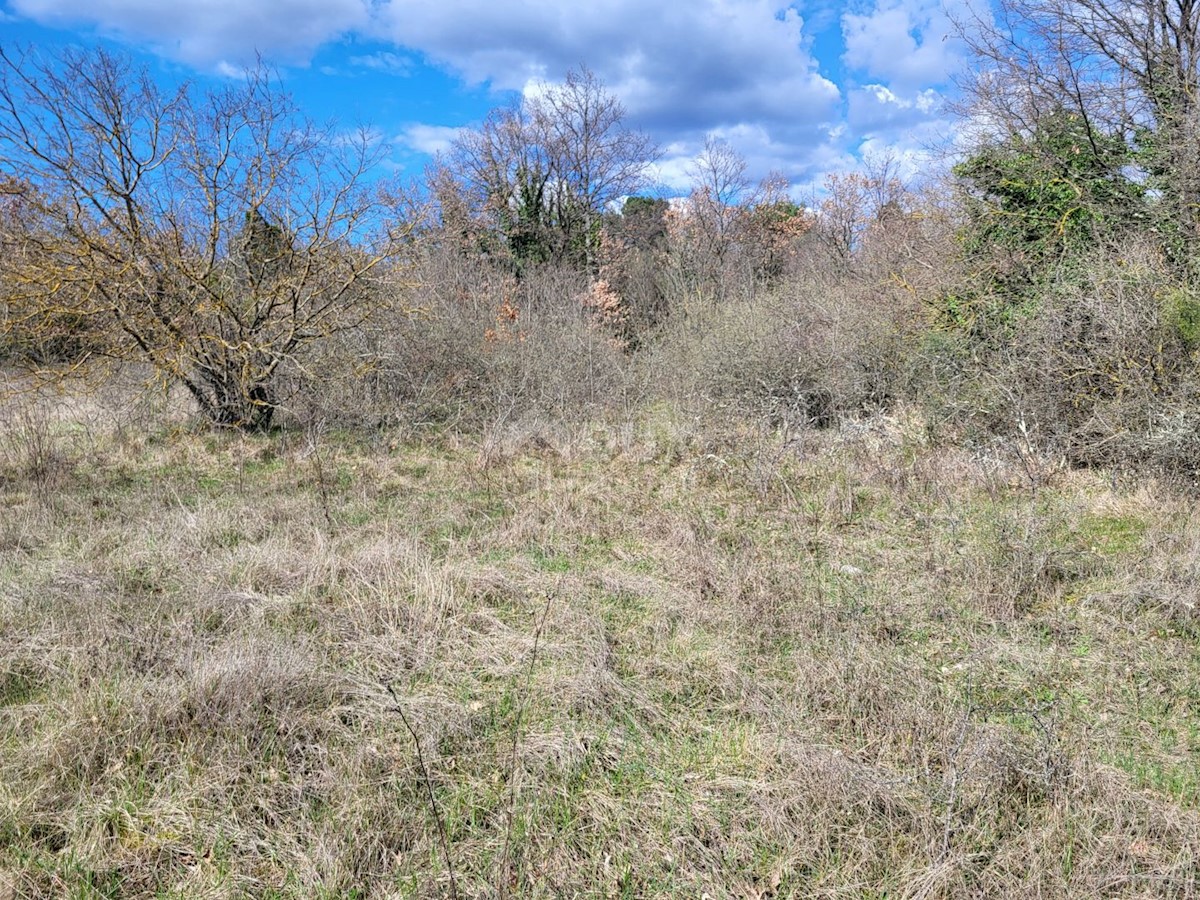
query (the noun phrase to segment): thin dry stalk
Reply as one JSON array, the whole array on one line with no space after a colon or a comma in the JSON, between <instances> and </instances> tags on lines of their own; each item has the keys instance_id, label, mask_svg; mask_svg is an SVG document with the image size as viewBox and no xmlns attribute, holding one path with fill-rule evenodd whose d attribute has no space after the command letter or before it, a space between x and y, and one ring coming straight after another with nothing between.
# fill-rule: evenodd
<instances>
[{"instance_id":1,"label":"thin dry stalk","mask_svg":"<svg viewBox=\"0 0 1200 900\"><path fill-rule=\"evenodd\" d=\"M327 480L327 475L320 446L321 433L323 429L321 425L316 425L308 429L308 453L312 458L322 510L326 525L331 536L335 530L331 512L331 500Z\"/></svg>"},{"instance_id":2,"label":"thin dry stalk","mask_svg":"<svg viewBox=\"0 0 1200 900\"><path fill-rule=\"evenodd\" d=\"M973 692L970 683L968 683L967 698L958 735L950 757L951 762L949 776L950 780L943 831L941 848L937 858L938 863L943 862L948 856L953 835L954 812L959 785L959 759L964 748L969 730L974 707L972 696Z\"/></svg>"},{"instance_id":3,"label":"thin dry stalk","mask_svg":"<svg viewBox=\"0 0 1200 900\"><path fill-rule=\"evenodd\" d=\"M533 645L531 649L525 676L525 694L514 722L509 761L509 801L506 820L506 829L504 847L501 857L505 868L500 889L502 898L507 896L508 887L513 877L512 860L510 854L516 798L518 776L517 761L523 716L528 705L533 672L542 635L556 592L548 593L535 629Z\"/></svg>"},{"instance_id":4,"label":"thin dry stalk","mask_svg":"<svg viewBox=\"0 0 1200 900\"><path fill-rule=\"evenodd\" d=\"M389 683L386 687L396 703L395 709L413 740L418 763L426 789L429 803L438 830L439 840L449 877L452 900L458 900L457 882L453 862L450 852L447 832L442 814L433 791L430 775L423 754L419 737L403 710L400 699L393 685Z\"/></svg>"}]
</instances>

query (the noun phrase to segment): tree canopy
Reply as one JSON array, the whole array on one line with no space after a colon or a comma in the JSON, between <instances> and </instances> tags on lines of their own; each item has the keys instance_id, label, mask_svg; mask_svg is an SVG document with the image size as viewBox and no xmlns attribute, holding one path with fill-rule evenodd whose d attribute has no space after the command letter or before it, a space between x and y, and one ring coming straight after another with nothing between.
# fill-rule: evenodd
<instances>
[{"instance_id":1,"label":"tree canopy","mask_svg":"<svg viewBox=\"0 0 1200 900\"><path fill-rule=\"evenodd\" d=\"M479 129L465 133L455 144L449 165L467 186L477 209L493 222L517 266L548 261L580 263L594 268L600 220L610 206L643 188L649 168L659 152L648 136L625 125L625 109L589 69L568 72L564 82L527 97L515 106L494 111Z\"/></svg>"},{"instance_id":2,"label":"tree canopy","mask_svg":"<svg viewBox=\"0 0 1200 900\"><path fill-rule=\"evenodd\" d=\"M88 353L149 362L162 377L183 385L214 424L265 428L277 405L275 386L280 367L315 339L360 322L379 301L371 286L398 255L405 226L392 220L386 193L369 177L379 152L362 136L338 134L305 121L267 69L251 70L242 80L205 94L186 84L166 90L124 57L101 50L66 50L57 55L0 49L0 179L19 186L20 216L5 216L0 276L6 292L5 330L61 345L65 328L86 331Z\"/></svg>"}]
</instances>

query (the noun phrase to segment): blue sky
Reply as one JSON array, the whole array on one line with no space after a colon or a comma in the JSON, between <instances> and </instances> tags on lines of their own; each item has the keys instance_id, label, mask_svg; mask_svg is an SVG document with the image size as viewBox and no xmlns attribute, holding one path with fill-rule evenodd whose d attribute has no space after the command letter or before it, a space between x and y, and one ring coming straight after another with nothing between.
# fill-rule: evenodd
<instances>
[{"instance_id":1,"label":"blue sky","mask_svg":"<svg viewBox=\"0 0 1200 900\"><path fill-rule=\"evenodd\" d=\"M463 127L473 126L491 109L584 63L625 103L630 122L650 133L664 150L656 178L669 190L686 188L688 167L709 134L726 140L745 156L754 177L781 170L803 194L827 172L853 167L863 153L891 152L913 173L929 168L930 149L946 144L954 124L945 107L953 76L964 64L963 48L953 36L950 15L971 0L870 0L848 5L815 0L788 5L770 0L698 0L655 4L642 0L593 0L586 4L548 0L93 0L0 0L0 42L47 46L110 42L145 60L164 79L225 79L260 55L278 68L301 107L315 119L337 118L344 126L370 124L388 142L395 164L413 175Z\"/></svg>"}]
</instances>

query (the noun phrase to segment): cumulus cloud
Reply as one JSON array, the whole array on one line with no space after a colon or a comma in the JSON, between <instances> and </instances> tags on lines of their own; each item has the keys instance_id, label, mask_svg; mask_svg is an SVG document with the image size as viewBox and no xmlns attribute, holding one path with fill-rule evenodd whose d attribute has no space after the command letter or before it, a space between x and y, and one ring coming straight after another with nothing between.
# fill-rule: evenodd
<instances>
[{"instance_id":1,"label":"cumulus cloud","mask_svg":"<svg viewBox=\"0 0 1200 900\"><path fill-rule=\"evenodd\" d=\"M649 5L639 0L602 0L569 9L558 0L524 0L503 4L482 0L451 0L433 5L425 0L391 0L379 7L378 28L393 41L420 49L428 57L456 71L471 84L487 82L500 89L523 90L529 82L560 77L567 69L585 62L624 99L631 112L706 126L723 118L733 121L757 115L778 115L786 105L798 115L827 108L838 99L838 88L817 72L817 63L804 47L803 20L795 10L770 0L700 0L683 15L669 4Z\"/></svg>"},{"instance_id":2,"label":"cumulus cloud","mask_svg":"<svg viewBox=\"0 0 1200 900\"><path fill-rule=\"evenodd\" d=\"M842 14L843 62L852 77L863 82L847 86L846 121L848 129L858 138L858 154L895 158L903 175L925 174L937 168L955 131L946 103L950 83L965 65L966 49L955 33L954 19L965 17L979 0L872 0L867 7Z\"/></svg>"},{"instance_id":3,"label":"cumulus cloud","mask_svg":"<svg viewBox=\"0 0 1200 900\"><path fill-rule=\"evenodd\" d=\"M40 23L61 26L89 25L106 35L150 45L160 54L198 67L214 69L221 65L237 67L253 61L258 52L283 62L306 62L315 49L335 36L369 26L369 0L273 0L269 3L249 0L177 0L168 4L157 0L9 0L11 10Z\"/></svg>"},{"instance_id":4,"label":"cumulus cloud","mask_svg":"<svg viewBox=\"0 0 1200 900\"><path fill-rule=\"evenodd\" d=\"M454 141L462 132L461 128L429 124L417 123L406 126L397 138L397 143L404 147L422 153L431 155L448 151Z\"/></svg>"},{"instance_id":5,"label":"cumulus cloud","mask_svg":"<svg viewBox=\"0 0 1200 900\"><path fill-rule=\"evenodd\" d=\"M950 155L956 130L955 121L945 108L945 97L935 89L929 88L902 94L880 84L870 84L850 91L847 118L848 127L859 137L859 155L889 156L897 161L904 177L933 174Z\"/></svg>"},{"instance_id":6,"label":"cumulus cloud","mask_svg":"<svg viewBox=\"0 0 1200 900\"><path fill-rule=\"evenodd\" d=\"M883 130L910 128L936 117L942 110L944 103L942 96L935 89L923 89L906 96L899 95L883 84L869 84L850 92L848 100L848 122L858 133L866 135Z\"/></svg>"},{"instance_id":7,"label":"cumulus cloud","mask_svg":"<svg viewBox=\"0 0 1200 900\"><path fill-rule=\"evenodd\" d=\"M258 52L277 62L305 64L323 44L348 38L364 38L377 51L322 61L322 72L411 74L419 60L454 74L468 85L503 91L533 91L584 63L626 104L630 123L649 132L667 148L658 169L664 184L675 185L709 133L723 137L745 155L756 176L777 168L796 181L809 178L863 141L887 139L899 128L919 129L937 117L929 106L929 88L944 84L959 59L940 0L866 0L869 5L849 14L834 0L807 0L800 11L786 0L697 0L686 7L633 0L593 0L589 4L565 5L559 0L275 0L180 0L168 6L157 0L10 0L11 10L45 24L87 25L208 71L235 71ZM398 143L419 153L444 149L456 130L435 121L404 128ZM812 53L817 38L839 33L843 44L820 62ZM833 82L839 48L850 76L843 88Z\"/></svg>"},{"instance_id":8,"label":"cumulus cloud","mask_svg":"<svg viewBox=\"0 0 1200 900\"><path fill-rule=\"evenodd\" d=\"M854 156L847 152L844 145L844 130L841 125L826 124L817 129L818 137L798 155L796 147L776 137L771 129L763 126L743 125L711 131L710 136L724 142L746 160L748 177L753 183L771 173L783 173L792 185L791 194L796 201L809 202L825 172L853 168L856 164ZM673 192L681 194L688 192L693 186L693 169L704 146L688 141L668 144L652 173L655 183Z\"/></svg>"},{"instance_id":9,"label":"cumulus cloud","mask_svg":"<svg viewBox=\"0 0 1200 900\"><path fill-rule=\"evenodd\" d=\"M965 9L965 1L948 5L940 0L876 0L865 12L847 12L841 19L845 47L844 60L847 66L865 73L870 77L904 89L927 85L945 84L962 63L964 48L955 35L952 6Z\"/></svg>"},{"instance_id":10,"label":"cumulus cloud","mask_svg":"<svg viewBox=\"0 0 1200 900\"><path fill-rule=\"evenodd\" d=\"M730 140L751 162L752 171L781 168L793 177L806 171L815 148L830 140L826 125L841 116L842 94L813 58L803 16L779 0L699 0L685 11L671 4L646 4L641 0L598 0L582 6L564 7L560 0L518 0L500 5L488 0L451 0L433 5L425 0L391 0L378 6L377 35L420 51L424 57L458 74L465 82L532 94L584 62L625 104L631 124L648 131L667 147L657 175L667 186L678 187L688 160L699 150L707 133L768 134L769 138Z\"/></svg>"}]
</instances>

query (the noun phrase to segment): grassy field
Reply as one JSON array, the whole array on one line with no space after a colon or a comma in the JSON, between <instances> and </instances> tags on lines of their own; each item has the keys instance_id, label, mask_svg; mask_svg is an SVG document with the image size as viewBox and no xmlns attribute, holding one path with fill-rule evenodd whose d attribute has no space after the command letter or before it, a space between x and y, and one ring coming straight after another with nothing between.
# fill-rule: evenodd
<instances>
[{"instance_id":1,"label":"grassy field","mask_svg":"<svg viewBox=\"0 0 1200 900\"><path fill-rule=\"evenodd\" d=\"M297 432L251 438L151 423L98 424L67 407L11 403L0 428L0 897L348 898L433 897L1195 897L1200 895L1200 525L1192 502L1153 483L928 444L921 422L902 416L788 436L747 427L703 427L659 408L631 423L569 428L505 428L478 438Z\"/></svg>"}]
</instances>

